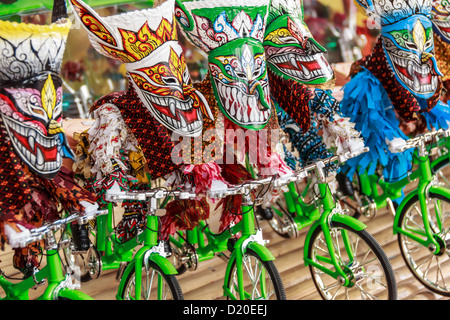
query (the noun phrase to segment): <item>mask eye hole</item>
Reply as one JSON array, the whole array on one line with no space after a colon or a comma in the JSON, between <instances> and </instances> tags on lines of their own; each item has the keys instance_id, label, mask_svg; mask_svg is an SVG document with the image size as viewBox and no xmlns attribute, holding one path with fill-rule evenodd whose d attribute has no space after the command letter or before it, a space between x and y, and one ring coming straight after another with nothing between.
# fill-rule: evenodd
<instances>
[{"instance_id":1,"label":"mask eye hole","mask_svg":"<svg viewBox=\"0 0 450 320\"><path fill-rule=\"evenodd\" d=\"M178 82L176 78L174 77L162 77L162 81L163 80L165 84L170 85L174 85L178 84Z\"/></svg>"},{"instance_id":2,"label":"mask eye hole","mask_svg":"<svg viewBox=\"0 0 450 320\"><path fill-rule=\"evenodd\" d=\"M235 73L238 77L243 79L247 77L246 73L238 71L235 72Z\"/></svg>"},{"instance_id":3,"label":"mask eye hole","mask_svg":"<svg viewBox=\"0 0 450 320\"><path fill-rule=\"evenodd\" d=\"M418 48L416 44L412 42L405 42L406 47L411 50L418 50Z\"/></svg>"},{"instance_id":4,"label":"mask eye hole","mask_svg":"<svg viewBox=\"0 0 450 320\"><path fill-rule=\"evenodd\" d=\"M288 44L295 44L299 42L296 38L291 36L287 36L287 37L282 38L283 43Z\"/></svg>"}]
</instances>

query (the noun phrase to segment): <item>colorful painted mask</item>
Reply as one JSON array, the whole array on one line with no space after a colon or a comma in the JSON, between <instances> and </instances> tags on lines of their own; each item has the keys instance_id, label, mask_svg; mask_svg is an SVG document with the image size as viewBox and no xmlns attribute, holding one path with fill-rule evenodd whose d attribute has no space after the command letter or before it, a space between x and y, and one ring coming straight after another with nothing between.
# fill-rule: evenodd
<instances>
[{"instance_id":1,"label":"colorful painted mask","mask_svg":"<svg viewBox=\"0 0 450 320\"><path fill-rule=\"evenodd\" d=\"M207 0L205 1L178 1L176 5L175 14L183 28L183 32L192 43L208 54L209 69L215 96L220 110L234 123L246 129L259 130L267 124L271 115L270 106L271 106L264 48L262 44L269 1L263 0L251 0L242 5L233 0L218 2Z\"/></svg>"},{"instance_id":2,"label":"colorful painted mask","mask_svg":"<svg viewBox=\"0 0 450 320\"><path fill-rule=\"evenodd\" d=\"M65 24L38 25L0 21L0 106L1 116L7 133L15 152L31 171L42 177L50 179L56 175L62 166L62 157L68 157L73 158L73 154L68 145L62 127L62 81L58 74L60 70L67 37L71 23L67 20Z\"/></svg>"},{"instance_id":3,"label":"colorful painted mask","mask_svg":"<svg viewBox=\"0 0 450 320\"><path fill-rule=\"evenodd\" d=\"M436 33L441 37L441 39L450 44L450 0L434 0L432 4L433 6L431 14L433 24L433 28Z\"/></svg>"},{"instance_id":4,"label":"colorful painted mask","mask_svg":"<svg viewBox=\"0 0 450 320\"><path fill-rule=\"evenodd\" d=\"M326 51L313 37L307 26L303 20L303 14L302 1L296 0L274 0L271 3L267 26L264 38L264 45L269 68L278 75L286 79L290 79L308 85L323 85L334 78L334 74L324 54Z\"/></svg>"},{"instance_id":5,"label":"colorful painted mask","mask_svg":"<svg viewBox=\"0 0 450 320\"><path fill-rule=\"evenodd\" d=\"M433 30L430 18L431 14L431 0L412 0L408 1L386 0L355 0L368 14L374 16L380 21L383 46L389 64L399 82L414 95L419 98L428 99L434 94L438 86L438 76L440 75L434 55L434 51Z\"/></svg>"},{"instance_id":6,"label":"colorful painted mask","mask_svg":"<svg viewBox=\"0 0 450 320\"><path fill-rule=\"evenodd\" d=\"M137 11L106 17L101 17L91 8L80 0L70 0L72 7L88 33L92 45L101 54L124 63L129 77L132 84L142 102L154 117L163 125L170 130L184 136L197 136L201 134L203 125L203 113L212 118L212 114L203 96L193 88L182 49L178 41L176 23L173 15L174 9L174 1L170 0L155 8Z\"/></svg>"}]
</instances>

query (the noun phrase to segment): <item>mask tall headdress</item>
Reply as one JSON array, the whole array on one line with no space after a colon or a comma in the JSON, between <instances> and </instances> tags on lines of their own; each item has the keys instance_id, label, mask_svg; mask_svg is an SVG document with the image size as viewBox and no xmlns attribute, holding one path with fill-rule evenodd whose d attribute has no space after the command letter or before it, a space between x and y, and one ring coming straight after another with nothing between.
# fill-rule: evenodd
<instances>
[{"instance_id":1,"label":"mask tall headdress","mask_svg":"<svg viewBox=\"0 0 450 320\"><path fill-rule=\"evenodd\" d=\"M266 56L269 68L276 74L286 79L291 79L297 82L311 86L316 85L320 86L328 82L334 78L334 74L324 54L327 50L319 44L313 37L307 26L303 20L303 8L301 0L275 0L271 2L264 40L264 45L266 52Z\"/></svg>"},{"instance_id":2,"label":"mask tall headdress","mask_svg":"<svg viewBox=\"0 0 450 320\"><path fill-rule=\"evenodd\" d=\"M431 0L411 0L407 1L393 0L355 0L358 5L370 16L379 21L381 28L381 35L383 47L387 60L398 81L415 96L419 98L427 99L434 95L438 87L438 78L440 74L434 55L434 47L432 23L430 19L431 15Z\"/></svg>"},{"instance_id":3,"label":"mask tall headdress","mask_svg":"<svg viewBox=\"0 0 450 320\"><path fill-rule=\"evenodd\" d=\"M174 10L174 0L169 0L156 8L142 10L106 17L101 17L90 7L80 0L70 0L71 4L78 18L88 33L90 42L97 51L106 56L124 63L129 77L132 84L142 102L156 119L163 125L170 130L184 136L197 136L202 132L203 114L213 117L203 96L191 86L191 81L181 46L178 42L177 35L176 21L173 16Z\"/></svg>"},{"instance_id":4,"label":"mask tall headdress","mask_svg":"<svg viewBox=\"0 0 450 320\"><path fill-rule=\"evenodd\" d=\"M0 112L6 132L15 152L31 171L45 178L52 178L57 174L62 165L62 157L74 157L69 148L62 127L62 81L59 75L67 38L71 25L68 19L59 20L67 16L66 9L64 1L56 1L51 25L40 25L0 21Z\"/></svg>"},{"instance_id":5,"label":"mask tall headdress","mask_svg":"<svg viewBox=\"0 0 450 320\"><path fill-rule=\"evenodd\" d=\"M213 88L217 103L223 114L236 124L247 129L259 130L267 124L271 115L270 107L271 105L264 49L262 44L268 10L269 0L254 0L244 1L228 0L220 1L204 0L202 1L177 1L175 14L189 40L208 55L209 69Z\"/></svg>"}]
</instances>

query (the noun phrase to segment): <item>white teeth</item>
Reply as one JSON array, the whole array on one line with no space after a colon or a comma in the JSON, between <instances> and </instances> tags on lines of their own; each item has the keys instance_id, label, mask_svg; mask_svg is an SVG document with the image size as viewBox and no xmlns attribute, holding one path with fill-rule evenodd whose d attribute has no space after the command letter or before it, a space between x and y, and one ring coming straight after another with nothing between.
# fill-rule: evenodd
<instances>
[{"instance_id":1,"label":"white teeth","mask_svg":"<svg viewBox=\"0 0 450 320\"><path fill-rule=\"evenodd\" d=\"M47 137L35 129L10 118L5 116L3 118L16 151L24 162L34 170L40 173L45 174L54 173L60 169L62 162L60 153L59 152L56 161L50 162L46 162L42 152L39 147L36 147L36 143L47 148L51 148L56 146L58 150L61 148L58 136ZM26 137L28 137L28 142L32 150L36 149L36 156L20 143L15 136L11 134L10 130L13 130Z\"/></svg>"},{"instance_id":2,"label":"white teeth","mask_svg":"<svg viewBox=\"0 0 450 320\"><path fill-rule=\"evenodd\" d=\"M40 166L44 164L45 160L42 152L39 147L38 149L37 147L36 156L37 156L36 160L36 164Z\"/></svg>"},{"instance_id":3,"label":"white teeth","mask_svg":"<svg viewBox=\"0 0 450 320\"><path fill-rule=\"evenodd\" d=\"M235 105L236 104L233 100L233 104L231 106L230 110L230 114L233 116L235 116L236 112ZM227 102L228 104L228 101Z\"/></svg>"},{"instance_id":4,"label":"white teeth","mask_svg":"<svg viewBox=\"0 0 450 320\"><path fill-rule=\"evenodd\" d=\"M422 94L427 93L431 93L435 91L437 87L437 76L431 76L431 83L427 85L420 83L419 76L424 78L430 75L431 71L431 68L429 64L420 65L413 61L408 59L403 59L398 57L393 54L390 54L391 59L394 64L407 69L407 73L411 76L413 80L410 79L402 73L396 70L396 73L401 80L410 88L417 93Z\"/></svg>"},{"instance_id":5,"label":"white teeth","mask_svg":"<svg viewBox=\"0 0 450 320\"><path fill-rule=\"evenodd\" d=\"M35 148L35 138L31 136L28 137L28 142L30 146L30 147L33 151Z\"/></svg>"},{"instance_id":6,"label":"white teeth","mask_svg":"<svg viewBox=\"0 0 450 320\"><path fill-rule=\"evenodd\" d=\"M415 74L413 77L414 81L414 85L413 83L415 91L419 91L420 89L420 82L417 76Z\"/></svg>"},{"instance_id":7,"label":"white teeth","mask_svg":"<svg viewBox=\"0 0 450 320\"><path fill-rule=\"evenodd\" d=\"M238 88L234 87L228 87L218 80L214 79L215 80L217 92L221 94L221 102L228 115L234 119L237 122L243 125L250 123L259 124L265 124L270 116L270 112L264 112L259 110L260 106L258 95L249 95L245 93ZM263 88L265 99L268 99L268 85L262 87Z\"/></svg>"},{"instance_id":8,"label":"white teeth","mask_svg":"<svg viewBox=\"0 0 450 320\"><path fill-rule=\"evenodd\" d=\"M170 109L171 114L174 116L176 116L175 103L173 102L171 102L169 107Z\"/></svg>"},{"instance_id":9,"label":"white teeth","mask_svg":"<svg viewBox=\"0 0 450 320\"><path fill-rule=\"evenodd\" d=\"M296 56L291 55L290 56L290 63L295 67L299 66L298 65L296 60L295 57Z\"/></svg>"},{"instance_id":10,"label":"white teeth","mask_svg":"<svg viewBox=\"0 0 450 320\"><path fill-rule=\"evenodd\" d=\"M183 118L185 117L180 116L180 121L181 125L183 128L187 127L187 124L185 119Z\"/></svg>"},{"instance_id":11,"label":"white teeth","mask_svg":"<svg viewBox=\"0 0 450 320\"><path fill-rule=\"evenodd\" d=\"M297 62L325 61L323 58L323 54L319 53L311 56L296 54L290 54L286 54L275 56L269 57L268 61L270 62L277 68L282 72L297 79L311 81L323 77L327 73L331 73L330 66L323 66L317 70L311 71ZM283 64L287 62L288 61L294 66L298 67L298 69L287 69L279 67L278 64Z\"/></svg>"},{"instance_id":12,"label":"white teeth","mask_svg":"<svg viewBox=\"0 0 450 320\"><path fill-rule=\"evenodd\" d=\"M171 114L176 118L177 110L184 112L188 111L192 111L193 107L193 100L189 98L190 99L182 101L172 98L163 98L151 95L152 94L144 94L144 96L149 103L150 106L147 105L148 108L152 113L160 122L171 130L177 131L181 133L193 136L201 132L203 124L203 117L199 108L197 111L197 120L192 123L188 125L186 121L180 113L179 115L180 121L177 120L153 109L153 104L155 104L169 108Z\"/></svg>"},{"instance_id":13,"label":"white teeth","mask_svg":"<svg viewBox=\"0 0 450 320\"><path fill-rule=\"evenodd\" d=\"M226 110L230 110L230 101L231 100L227 99L225 101L225 108Z\"/></svg>"},{"instance_id":14,"label":"white teeth","mask_svg":"<svg viewBox=\"0 0 450 320\"><path fill-rule=\"evenodd\" d=\"M247 109L247 107L244 107L243 110L243 119L245 123L248 123L249 121L249 117Z\"/></svg>"},{"instance_id":15,"label":"white teeth","mask_svg":"<svg viewBox=\"0 0 450 320\"><path fill-rule=\"evenodd\" d=\"M412 75L414 71L413 68L413 64L411 60L408 64L407 71L408 73Z\"/></svg>"}]
</instances>

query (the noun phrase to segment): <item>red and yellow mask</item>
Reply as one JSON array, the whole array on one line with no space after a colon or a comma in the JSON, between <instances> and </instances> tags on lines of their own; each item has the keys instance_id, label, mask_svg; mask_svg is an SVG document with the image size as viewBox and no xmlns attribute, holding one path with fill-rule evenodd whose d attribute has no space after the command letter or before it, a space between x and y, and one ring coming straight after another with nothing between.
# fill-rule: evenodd
<instances>
[{"instance_id":1,"label":"red and yellow mask","mask_svg":"<svg viewBox=\"0 0 450 320\"><path fill-rule=\"evenodd\" d=\"M6 134L15 152L31 171L42 177L51 179L58 173L62 165L62 157L73 158L73 154L68 145L62 126L62 81L58 74L61 66L67 35L70 29L69 20L64 24L38 25L0 21L0 63L2 67L0 73L0 113Z\"/></svg>"},{"instance_id":2,"label":"red and yellow mask","mask_svg":"<svg viewBox=\"0 0 450 320\"><path fill-rule=\"evenodd\" d=\"M155 118L168 129L184 136L197 136L201 134L203 126L203 114L212 118L212 114L204 97L198 91L193 88L182 49L178 42L176 24L173 14L174 8L174 0L169 0L156 8L138 11L102 18L88 6L80 0L71 0L71 4L88 33L92 45L97 51L106 56L124 62L131 83L136 91L141 101Z\"/></svg>"}]
</instances>

